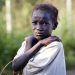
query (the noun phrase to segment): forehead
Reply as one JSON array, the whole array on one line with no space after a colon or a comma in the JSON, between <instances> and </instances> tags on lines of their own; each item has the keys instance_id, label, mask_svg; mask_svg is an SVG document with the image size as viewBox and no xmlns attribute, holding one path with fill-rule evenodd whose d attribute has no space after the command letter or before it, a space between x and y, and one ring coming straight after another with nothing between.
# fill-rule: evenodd
<instances>
[{"instance_id":1,"label":"forehead","mask_svg":"<svg viewBox=\"0 0 75 75\"><path fill-rule=\"evenodd\" d=\"M50 20L51 18L50 19L50 14L48 12L41 10L34 10L33 15L32 13L32 17L33 21L35 19L45 19Z\"/></svg>"}]
</instances>

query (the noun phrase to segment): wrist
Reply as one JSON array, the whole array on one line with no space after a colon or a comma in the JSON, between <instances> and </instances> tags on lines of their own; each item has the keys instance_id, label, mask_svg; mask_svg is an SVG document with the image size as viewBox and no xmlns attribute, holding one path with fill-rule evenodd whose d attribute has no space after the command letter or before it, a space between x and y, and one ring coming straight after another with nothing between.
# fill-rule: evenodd
<instances>
[{"instance_id":1,"label":"wrist","mask_svg":"<svg viewBox=\"0 0 75 75\"><path fill-rule=\"evenodd\" d=\"M43 44L42 40L41 40L38 42L40 46L44 46L44 42Z\"/></svg>"}]
</instances>

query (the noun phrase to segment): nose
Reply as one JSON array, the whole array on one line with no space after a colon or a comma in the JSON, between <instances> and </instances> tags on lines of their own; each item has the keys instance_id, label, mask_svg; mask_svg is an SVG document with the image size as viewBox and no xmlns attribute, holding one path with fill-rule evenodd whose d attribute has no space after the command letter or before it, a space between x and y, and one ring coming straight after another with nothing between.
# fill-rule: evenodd
<instances>
[{"instance_id":1,"label":"nose","mask_svg":"<svg viewBox=\"0 0 75 75\"><path fill-rule=\"evenodd\" d=\"M39 23L37 25L37 30L38 30L42 31L43 29L42 25Z\"/></svg>"}]
</instances>

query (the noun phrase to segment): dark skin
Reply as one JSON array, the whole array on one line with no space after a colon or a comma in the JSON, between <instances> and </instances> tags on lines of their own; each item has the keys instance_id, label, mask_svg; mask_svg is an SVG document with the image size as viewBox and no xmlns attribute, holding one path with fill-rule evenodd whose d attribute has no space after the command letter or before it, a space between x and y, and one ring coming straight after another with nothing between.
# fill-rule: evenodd
<instances>
[{"instance_id":1,"label":"dark skin","mask_svg":"<svg viewBox=\"0 0 75 75\"><path fill-rule=\"evenodd\" d=\"M14 59L12 63L12 67L15 73L16 72L17 72L23 69L31 58L39 51L41 47L46 46L52 42L55 41L60 41L60 39L58 37L50 35L52 34L53 26L52 20L50 16L49 18L50 15L51 14L41 10L36 10L33 12L32 19L32 25L33 35L28 37L27 36L26 43L26 52L22 55L16 59Z\"/></svg>"}]
</instances>

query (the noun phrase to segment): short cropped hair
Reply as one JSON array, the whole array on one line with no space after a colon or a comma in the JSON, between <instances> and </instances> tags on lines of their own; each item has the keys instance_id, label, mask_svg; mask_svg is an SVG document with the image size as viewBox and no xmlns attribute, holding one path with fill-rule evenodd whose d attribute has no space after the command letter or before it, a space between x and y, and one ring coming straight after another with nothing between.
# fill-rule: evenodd
<instances>
[{"instance_id":1,"label":"short cropped hair","mask_svg":"<svg viewBox=\"0 0 75 75\"><path fill-rule=\"evenodd\" d=\"M57 29L56 28L58 24L58 20L57 22L58 16L58 9L54 6L51 4L38 4L38 6L37 4L33 10L33 12L36 10L42 10L47 12L51 14L53 23L54 23L53 29Z\"/></svg>"}]
</instances>

